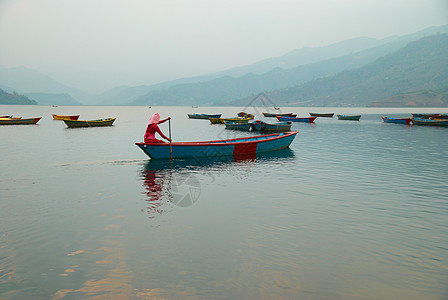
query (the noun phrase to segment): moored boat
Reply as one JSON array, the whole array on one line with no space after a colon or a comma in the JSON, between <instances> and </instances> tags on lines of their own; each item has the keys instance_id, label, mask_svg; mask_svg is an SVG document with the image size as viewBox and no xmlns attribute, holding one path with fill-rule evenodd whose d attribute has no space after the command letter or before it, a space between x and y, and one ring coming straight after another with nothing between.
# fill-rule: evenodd
<instances>
[{"instance_id":1,"label":"moored boat","mask_svg":"<svg viewBox=\"0 0 448 300\"><path fill-rule=\"evenodd\" d=\"M338 114L338 116L337 114L338 120L344 120L359 121L361 117L361 115L342 115Z\"/></svg>"},{"instance_id":2,"label":"moored boat","mask_svg":"<svg viewBox=\"0 0 448 300\"><path fill-rule=\"evenodd\" d=\"M191 119L206 119L208 120L210 118L220 118L221 116L221 114L188 114L188 117Z\"/></svg>"},{"instance_id":3,"label":"moored boat","mask_svg":"<svg viewBox=\"0 0 448 300\"><path fill-rule=\"evenodd\" d=\"M80 115L62 115L52 114L53 118L53 120L78 120L78 119Z\"/></svg>"},{"instance_id":4,"label":"moored boat","mask_svg":"<svg viewBox=\"0 0 448 300\"><path fill-rule=\"evenodd\" d=\"M238 130L245 131L249 131L250 128L252 123L238 123L229 121L225 121L226 130L227 129Z\"/></svg>"},{"instance_id":5,"label":"moored boat","mask_svg":"<svg viewBox=\"0 0 448 300\"><path fill-rule=\"evenodd\" d=\"M22 119L22 117L14 117L10 115L5 115L7 116L0 116L0 118L1 118L4 119L2 118L13 119Z\"/></svg>"},{"instance_id":6,"label":"moored boat","mask_svg":"<svg viewBox=\"0 0 448 300\"><path fill-rule=\"evenodd\" d=\"M250 119L254 119L254 115L253 114L242 112L240 112L236 115L239 117L249 118Z\"/></svg>"},{"instance_id":7,"label":"moored boat","mask_svg":"<svg viewBox=\"0 0 448 300\"><path fill-rule=\"evenodd\" d=\"M412 113L412 115L414 118L425 119L431 119L429 118L438 119L448 119L448 114L432 113Z\"/></svg>"},{"instance_id":8,"label":"moored boat","mask_svg":"<svg viewBox=\"0 0 448 300\"><path fill-rule=\"evenodd\" d=\"M312 112L308 113L311 115L309 116L322 117L326 117L333 118L334 114L335 113L310 113Z\"/></svg>"},{"instance_id":9,"label":"moored boat","mask_svg":"<svg viewBox=\"0 0 448 300\"><path fill-rule=\"evenodd\" d=\"M394 118L383 116L382 117L383 121L386 123L394 123L410 125L412 122L412 118Z\"/></svg>"},{"instance_id":10,"label":"moored boat","mask_svg":"<svg viewBox=\"0 0 448 300\"><path fill-rule=\"evenodd\" d=\"M448 120L446 119L430 119L416 118L412 118L412 121L414 125L418 125L435 126L448 126Z\"/></svg>"},{"instance_id":11,"label":"moored boat","mask_svg":"<svg viewBox=\"0 0 448 300\"><path fill-rule=\"evenodd\" d=\"M95 127L112 126L112 125L116 119L117 118L105 118L107 119L87 120L63 120L63 121L69 128L90 127Z\"/></svg>"},{"instance_id":12,"label":"moored boat","mask_svg":"<svg viewBox=\"0 0 448 300\"><path fill-rule=\"evenodd\" d=\"M238 118L209 118L209 119L212 124L224 124L225 122L225 121L237 123L248 123L250 119L248 118L240 117L236 117Z\"/></svg>"},{"instance_id":13,"label":"moored boat","mask_svg":"<svg viewBox=\"0 0 448 300\"><path fill-rule=\"evenodd\" d=\"M28 125L37 124L37 123L41 118L42 117L38 117L36 118L25 118L27 119L21 118L0 118L0 125Z\"/></svg>"},{"instance_id":14,"label":"moored boat","mask_svg":"<svg viewBox=\"0 0 448 300\"><path fill-rule=\"evenodd\" d=\"M286 122L271 123L267 123L263 121L258 120L251 123L251 125L252 131L256 131L268 133L281 132L285 132L290 131L292 124L290 121Z\"/></svg>"},{"instance_id":15,"label":"moored boat","mask_svg":"<svg viewBox=\"0 0 448 300\"><path fill-rule=\"evenodd\" d=\"M234 139L196 142L183 142L161 143L135 143L147 155L152 159L188 158L205 157L218 157L233 156L234 158L254 154L283 149L288 147L294 139L298 131L279 133L266 135L246 137Z\"/></svg>"},{"instance_id":16,"label":"moored boat","mask_svg":"<svg viewBox=\"0 0 448 300\"><path fill-rule=\"evenodd\" d=\"M282 116L291 117L295 117L298 115L291 113L266 113L264 112L262 113L264 117L273 117Z\"/></svg>"},{"instance_id":17,"label":"moored boat","mask_svg":"<svg viewBox=\"0 0 448 300\"><path fill-rule=\"evenodd\" d=\"M280 121L285 121L298 122L313 123L314 121L317 117L293 117L277 116L277 119Z\"/></svg>"}]
</instances>

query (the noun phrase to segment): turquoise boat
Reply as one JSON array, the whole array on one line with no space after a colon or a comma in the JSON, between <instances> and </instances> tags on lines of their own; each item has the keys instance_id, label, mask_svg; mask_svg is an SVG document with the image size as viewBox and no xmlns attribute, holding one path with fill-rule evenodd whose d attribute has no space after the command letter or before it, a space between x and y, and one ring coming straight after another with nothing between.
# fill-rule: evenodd
<instances>
[{"instance_id":1,"label":"turquoise boat","mask_svg":"<svg viewBox=\"0 0 448 300\"><path fill-rule=\"evenodd\" d=\"M340 115L338 114L337 116L339 120L344 120L359 121L361 117L361 115Z\"/></svg>"},{"instance_id":2,"label":"turquoise boat","mask_svg":"<svg viewBox=\"0 0 448 300\"><path fill-rule=\"evenodd\" d=\"M278 133L266 135L254 136L224 140L192 142L154 143L135 143L141 150L152 159L165 159L192 158L230 156L236 158L248 156L255 156L260 153L288 148L299 131L291 131L293 132Z\"/></svg>"}]
</instances>

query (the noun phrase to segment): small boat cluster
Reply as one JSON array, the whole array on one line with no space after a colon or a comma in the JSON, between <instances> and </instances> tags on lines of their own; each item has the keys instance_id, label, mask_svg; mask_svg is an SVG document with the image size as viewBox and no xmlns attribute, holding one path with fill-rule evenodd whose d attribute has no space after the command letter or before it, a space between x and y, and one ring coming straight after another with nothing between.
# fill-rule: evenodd
<instances>
[{"instance_id":1,"label":"small boat cluster","mask_svg":"<svg viewBox=\"0 0 448 300\"><path fill-rule=\"evenodd\" d=\"M91 120L78 120L80 115L60 115L52 114L53 120L60 120L64 122L69 128L86 127L92 127L111 126L114 122L116 118L111 118ZM0 125L28 125L37 124L42 117L30 118L15 117L8 115L0 116Z\"/></svg>"},{"instance_id":2,"label":"small boat cluster","mask_svg":"<svg viewBox=\"0 0 448 300\"><path fill-rule=\"evenodd\" d=\"M383 116L382 118L385 123L396 123L410 125L415 125L438 126L448 126L448 114L422 114L412 113L412 117L404 118L395 118L387 117Z\"/></svg>"}]
</instances>

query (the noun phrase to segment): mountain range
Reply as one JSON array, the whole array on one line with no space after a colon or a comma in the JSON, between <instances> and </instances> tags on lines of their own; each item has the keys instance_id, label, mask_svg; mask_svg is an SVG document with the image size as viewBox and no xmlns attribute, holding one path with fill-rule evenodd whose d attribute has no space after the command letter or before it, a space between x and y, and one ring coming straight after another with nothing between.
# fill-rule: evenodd
<instances>
[{"instance_id":1,"label":"mountain range","mask_svg":"<svg viewBox=\"0 0 448 300\"><path fill-rule=\"evenodd\" d=\"M154 85L130 87L120 86L99 95L90 95L78 89L67 86L34 70L22 67L12 68L0 68L0 88L10 92L21 93L42 104L77 105L81 104L94 105L241 105L253 99L254 95L263 92L280 104L308 106L353 105L395 106L410 103L420 106L444 105L445 82L447 66L443 53L448 53L445 41L448 25L426 29L410 35L379 40L364 37L352 39L324 47L298 49L279 57L267 59L253 64L206 75L180 79ZM418 70L419 77L411 70ZM426 99L423 103L417 99ZM431 81L427 78L438 78Z\"/></svg>"},{"instance_id":2,"label":"mountain range","mask_svg":"<svg viewBox=\"0 0 448 300\"><path fill-rule=\"evenodd\" d=\"M382 57L362 67L351 70L347 70L330 77L314 79L304 84L274 91L266 92L266 95L278 105L297 106L426 106L448 106L448 34L437 34L410 43L405 47L393 53ZM246 105L252 100L251 96L243 99L232 102L231 105Z\"/></svg>"}]
</instances>

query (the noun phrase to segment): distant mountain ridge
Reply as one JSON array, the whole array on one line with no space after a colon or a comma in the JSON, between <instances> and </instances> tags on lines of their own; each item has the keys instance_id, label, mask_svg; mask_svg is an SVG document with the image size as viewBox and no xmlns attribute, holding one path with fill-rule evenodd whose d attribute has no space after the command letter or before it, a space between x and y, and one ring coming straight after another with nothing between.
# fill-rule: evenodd
<instances>
[{"instance_id":1,"label":"distant mountain ridge","mask_svg":"<svg viewBox=\"0 0 448 300\"><path fill-rule=\"evenodd\" d=\"M5 86L7 90L13 90L23 94L46 94L50 96L52 94L67 94L76 99L77 103L83 102L87 103L91 101L93 97L76 88L67 86L35 70L24 67L5 68L0 66L0 85Z\"/></svg>"},{"instance_id":2,"label":"distant mountain ridge","mask_svg":"<svg viewBox=\"0 0 448 300\"><path fill-rule=\"evenodd\" d=\"M55 94L47 93L25 93L25 96L29 97L29 98L37 101L39 105L82 105L81 103L76 100L70 95L66 93Z\"/></svg>"},{"instance_id":3,"label":"distant mountain ridge","mask_svg":"<svg viewBox=\"0 0 448 300\"><path fill-rule=\"evenodd\" d=\"M330 76L342 71L350 69L354 69L371 62L380 57L398 50L403 47L409 42L417 39L430 33L439 32L448 32L448 25L439 27L433 27L410 35L383 40L378 46L347 55L289 69L285 69L277 68L260 75L250 73L237 78L226 76L203 82L181 84L175 85L163 90L158 90L149 92L129 104L134 105L213 105L211 104L223 105L234 100L252 96L260 92L290 87L299 85L314 79ZM368 39L364 41L372 42ZM282 57L277 60L281 61Z\"/></svg>"},{"instance_id":4,"label":"distant mountain ridge","mask_svg":"<svg viewBox=\"0 0 448 300\"><path fill-rule=\"evenodd\" d=\"M99 95L91 95L80 90L61 83L41 73L24 67L10 68L0 67L0 87L11 93L15 92L39 98L39 102L63 105L68 102L93 105L221 105L235 102L239 99L249 98L260 92L275 91L305 84L311 81L333 76L340 72L356 69L372 62L381 57L403 48L408 43L438 32L443 33L448 32L448 25L443 26L431 27L413 34L379 40L363 37L347 40L324 47L298 49L281 56L267 59L251 64L201 76L180 79L153 85L144 85L132 87L123 86L117 87Z\"/></svg>"},{"instance_id":5,"label":"distant mountain ridge","mask_svg":"<svg viewBox=\"0 0 448 300\"><path fill-rule=\"evenodd\" d=\"M357 69L344 71L330 77L317 79L298 86L267 92L268 96L279 105L328 106L366 106L371 105L396 106L398 94L402 99L400 103L423 106L448 106L448 66L448 34L438 34L410 43L405 47L391 54L382 57L371 63ZM420 93L435 103L416 103L416 96ZM230 105L245 105L252 99L249 97L238 101L231 102Z\"/></svg>"}]
</instances>

